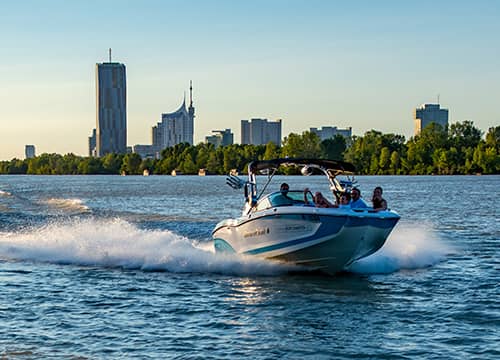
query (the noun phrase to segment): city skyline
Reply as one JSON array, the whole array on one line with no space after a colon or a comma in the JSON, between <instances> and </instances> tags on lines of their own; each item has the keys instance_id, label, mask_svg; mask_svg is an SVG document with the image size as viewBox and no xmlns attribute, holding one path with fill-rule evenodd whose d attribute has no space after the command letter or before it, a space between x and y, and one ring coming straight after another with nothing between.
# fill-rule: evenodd
<instances>
[{"instance_id":1,"label":"city skyline","mask_svg":"<svg viewBox=\"0 0 500 360\"><path fill-rule=\"evenodd\" d=\"M147 1L119 6L123 1L72 3L52 0L44 2L30 1L0 4L0 30L6 35L0 53L0 159L23 158L24 144L34 144L38 152L88 154L88 134L95 125L95 63L106 61L108 47L113 48L113 59L127 66L127 145L150 143L150 128L159 121L161 113L177 107L188 80L193 79L197 90L197 117L195 123L195 143L202 142L212 129L233 128L235 139L240 139L239 121L250 118L283 119L283 135L324 126L352 127L356 136L372 129L404 135L408 138L413 135L413 109L423 103L435 103L439 93L442 105L450 110L449 123L470 120L483 131L500 123L500 112L496 105L500 85L500 75L496 63L500 50L493 45L500 30L500 4L496 2L421 1L416 4L402 4L392 1L347 4L339 1L283 1L240 3L225 1L178 3L171 1ZM170 26L163 26L166 13Z\"/></svg>"}]
</instances>

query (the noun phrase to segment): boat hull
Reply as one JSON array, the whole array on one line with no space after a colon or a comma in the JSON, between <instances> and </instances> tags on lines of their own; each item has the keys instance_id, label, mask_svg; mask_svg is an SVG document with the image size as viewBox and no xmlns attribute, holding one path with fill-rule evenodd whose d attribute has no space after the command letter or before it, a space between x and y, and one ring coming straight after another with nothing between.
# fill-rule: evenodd
<instances>
[{"instance_id":1,"label":"boat hull","mask_svg":"<svg viewBox=\"0 0 500 360\"><path fill-rule=\"evenodd\" d=\"M213 232L214 245L217 252L232 252L240 254L250 255L287 262L333 274L343 270L353 262L369 255L381 248L399 219L399 215L393 212L387 211L382 212L356 211L349 209L324 209L301 207L289 207L285 208L274 208L257 215L227 220L218 224Z\"/></svg>"}]
</instances>

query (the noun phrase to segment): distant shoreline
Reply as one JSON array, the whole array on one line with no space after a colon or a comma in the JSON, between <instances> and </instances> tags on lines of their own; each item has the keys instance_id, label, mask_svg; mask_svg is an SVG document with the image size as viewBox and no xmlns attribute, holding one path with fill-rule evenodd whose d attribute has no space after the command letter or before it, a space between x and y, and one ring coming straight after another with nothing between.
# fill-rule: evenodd
<instances>
[{"instance_id":1,"label":"distant shoreline","mask_svg":"<svg viewBox=\"0 0 500 360\"><path fill-rule=\"evenodd\" d=\"M208 143L193 145L182 143L164 149L154 154L155 158L143 158L137 153L118 154L110 153L100 157L85 157L72 154L44 154L24 160L14 159L7 161L0 161L0 174L67 175L141 175L145 172L149 175L223 175L231 173L244 173L249 163L256 160L267 160L281 158L327 159L350 163L359 175L475 175L500 174L500 126L490 128L483 139L483 132L468 121L450 125L450 129L432 123L424 128L420 134L406 141L402 135L386 134L373 130L366 132L364 136L355 136L346 139L341 135L322 140L314 133L307 131L299 135L292 133L285 137L281 146L271 142L264 145L236 144L217 147ZM282 174L290 175L299 173L298 168L279 169Z\"/></svg>"}]
</instances>

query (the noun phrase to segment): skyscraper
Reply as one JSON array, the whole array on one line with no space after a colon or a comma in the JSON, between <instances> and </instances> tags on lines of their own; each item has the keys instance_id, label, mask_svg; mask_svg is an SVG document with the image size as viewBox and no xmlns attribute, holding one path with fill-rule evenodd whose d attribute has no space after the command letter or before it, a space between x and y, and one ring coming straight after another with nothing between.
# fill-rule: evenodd
<instances>
[{"instance_id":1,"label":"skyscraper","mask_svg":"<svg viewBox=\"0 0 500 360\"><path fill-rule=\"evenodd\" d=\"M324 126L320 129L316 128L310 128L310 132L315 133L319 137L321 141L335 137L337 135L341 135L347 139L350 139L352 135L352 127L349 127L345 129L341 129L336 127L337 126L332 127L328 126Z\"/></svg>"},{"instance_id":2,"label":"skyscraper","mask_svg":"<svg viewBox=\"0 0 500 360\"><path fill-rule=\"evenodd\" d=\"M188 140L188 141L191 145L195 142L193 141L194 131L194 124L195 110L193 106L192 87L192 82L190 79L190 104L188 109L188 113L187 132L186 136Z\"/></svg>"},{"instance_id":3,"label":"skyscraper","mask_svg":"<svg viewBox=\"0 0 500 360\"><path fill-rule=\"evenodd\" d=\"M230 129L227 129L223 130L214 130L212 131L213 135L207 136L205 138L205 142L209 144L213 144L215 147L232 145L233 144L234 136Z\"/></svg>"},{"instance_id":4,"label":"skyscraper","mask_svg":"<svg viewBox=\"0 0 500 360\"><path fill-rule=\"evenodd\" d=\"M111 61L111 50L110 48L109 62L96 64L96 152L99 157L109 153L126 153L127 149L126 97L126 72L125 65Z\"/></svg>"},{"instance_id":5,"label":"skyscraper","mask_svg":"<svg viewBox=\"0 0 500 360\"><path fill-rule=\"evenodd\" d=\"M444 129L448 124L448 109L441 109L439 104L423 104L418 108L414 110L414 120L415 126L414 131L414 135L419 135L422 130L428 125L432 122L441 125Z\"/></svg>"},{"instance_id":6,"label":"skyscraper","mask_svg":"<svg viewBox=\"0 0 500 360\"><path fill-rule=\"evenodd\" d=\"M160 151L168 147L171 147L177 144L185 142L193 146L194 125L195 109L193 105L192 90L192 83L190 83L190 104L187 109L185 98L179 109L171 113L162 113L162 121L152 128L152 142L157 151Z\"/></svg>"},{"instance_id":7,"label":"skyscraper","mask_svg":"<svg viewBox=\"0 0 500 360\"><path fill-rule=\"evenodd\" d=\"M92 130L92 134L88 139L88 155L89 157L96 156L96 129L94 129Z\"/></svg>"},{"instance_id":8,"label":"skyscraper","mask_svg":"<svg viewBox=\"0 0 500 360\"><path fill-rule=\"evenodd\" d=\"M278 119L277 121L269 121L266 119L259 119L255 119L247 120L241 120L241 144L265 145L269 142L273 142L280 147L281 141L282 119Z\"/></svg>"},{"instance_id":9,"label":"skyscraper","mask_svg":"<svg viewBox=\"0 0 500 360\"><path fill-rule=\"evenodd\" d=\"M25 145L25 158L27 159L34 158L36 155L35 150L35 146L33 145Z\"/></svg>"}]
</instances>

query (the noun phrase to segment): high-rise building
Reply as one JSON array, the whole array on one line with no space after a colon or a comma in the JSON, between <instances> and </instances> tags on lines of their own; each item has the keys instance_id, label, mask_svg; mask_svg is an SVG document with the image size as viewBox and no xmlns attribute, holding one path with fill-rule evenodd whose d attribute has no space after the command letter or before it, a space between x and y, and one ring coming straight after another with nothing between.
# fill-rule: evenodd
<instances>
[{"instance_id":1,"label":"high-rise building","mask_svg":"<svg viewBox=\"0 0 500 360\"><path fill-rule=\"evenodd\" d=\"M188 108L188 120L186 126L187 130L186 137L187 138L189 143L192 144L195 142L193 141L194 135L194 127L195 109L193 105L192 88L192 82L190 79L190 104Z\"/></svg>"},{"instance_id":2,"label":"high-rise building","mask_svg":"<svg viewBox=\"0 0 500 360\"><path fill-rule=\"evenodd\" d=\"M310 132L315 133L319 137L321 141L331 138L335 137L337 135L341 135L346 138L346 140L351 138L352 134L352 127L349 127L345 129L341 129L336 127L324 126L320 129L316 128L310 128Z\"/></svg>"},{"instance_id":3,"label":"high-rise building","mask_svg":"<svg viewBox=\"0 0 500 360\"><path fill-rule=\"evenodd\" d=\"M96 129L94 129L92 130L92 134L88 139L88 156L90 157L95 156L97 155L96 150Z\"/></svg>"},{"instance_id":4,"label":"high-rise building","mask_svg":"<svg viewBox=\"0 0 500 360\"><path fill-rule=\"evenodd\" d=\"M265 119L254 118L249 121L247 120L241 120L241 144L265 145L269 142L273 142L280 147L281 143L282 121L281 119L274 121L269 121Z\"/></svg>"},{"instance_id":5,"label":"high-rise building","mask_svg":"<svg viewBox=\"0 0 500 360\"><path fill-rule=\"evenodd\" d=\"M111 61L111 48L108 62L96 64L96 100L97 104L96 115L96 152L99 157L109 153L126 153L127 149L127 130L126 97L126 72L125 65Z\"/></svg>"},{"instance_id":6,"label":"high-rise building","mask_svg":"<svg viewBox=\"0 0 500 360\"><path fill-rule=\"evenodd\" d=\"M448 123L448 109L441 109L439 104L424 104L414 110L414 122L415 126L414 131L414 135L419 135L422 130L428 125L433 122L443 127L443 129L447 127Z\"/></svg>"},{"instance_id":7,"label":"high-rise building","mask_svg":"<svg viewBox=\"0 0 500 360\"><path fill-rule=\"evenodd\" d=\"M206 143L212 144L216 147L221 146L225 146L233 144L234 140L234 136L230 129L226 129L224 130L214 130L212 131L213 135L207 136L205 138Z\"/></svg>"},{"instance_id":8,"label":"high-rise building","mask_svg":"<svg viewBox=\"0 0 500 360\"><path fill-rule=\"evenodd\" d=\"M36 155L35 150L35 146L33 145L25 145L25 158L27 159L34 158Z\"/></svg>"},{"instance_id":9,"label":"high-rise building","mask_svg":"<svg viewBox=\"0 0 500 360\"><path fill-rule=\"evenodd\" d=\"M185 98L179 109L174 112L162 114L162 121L152 128L152 142L154 147L159 151L165 148L174 146L174 145L185 142L193 146L195 109L193 105L192 92L192 85L190 82L190 103L189 108L186 108L186 103Z\"/></svg>"},{"instance_id":10,"label":"high-rise building","mask_svg":"<svg viewBox=\"0 0 500 360\"><path fill-rule=\"evenodd\" d=\"M137 153L138 154L144 159L144 158L148 158L152 159L159 158L159 154L156 149L153 145L145 145L137 144L133 146L132 151L133 153Z\"/></svg>"}]
</instances>

